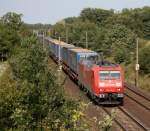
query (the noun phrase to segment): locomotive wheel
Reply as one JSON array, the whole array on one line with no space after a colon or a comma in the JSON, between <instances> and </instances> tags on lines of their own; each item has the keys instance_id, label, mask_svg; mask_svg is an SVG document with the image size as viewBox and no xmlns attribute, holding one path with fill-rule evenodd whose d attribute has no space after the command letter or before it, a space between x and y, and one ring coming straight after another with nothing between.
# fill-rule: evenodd
<instances>
[{"instance_id":1,"label":"locomotive wheel","mask_svg":"<svg viewBox=\"0 0 150 131\"><path fill-rule=\"evenodd\" d=\"M97 97L93 94L91 94L91 97L94 101L96 98Z\"/></svg>"}]
</instances>

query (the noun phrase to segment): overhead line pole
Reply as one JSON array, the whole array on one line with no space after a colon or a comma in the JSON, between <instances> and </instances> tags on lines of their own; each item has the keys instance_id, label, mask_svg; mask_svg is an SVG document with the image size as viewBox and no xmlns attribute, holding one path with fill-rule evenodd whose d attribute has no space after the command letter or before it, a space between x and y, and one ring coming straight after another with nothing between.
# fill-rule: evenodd
<instances>
[{"instance_id":1,"label":"overhead line pole","mask_svg":"<svg viewBox=\"0 0 150 131\"><path fill-rule=\"evenodd\" d=\"M136 75L135 86L138 87L139 85L138 86L139 82L138 84L139 71L139 56L138 58L139 54L139 50L138 48L139 44L139 41L137 37L136 44L136 65L135 69L136 71Z\"/></svg>"},{"instance_id":2,"label":"overhead line pole","mask_svg":"<svg viewBox=\"0 0 150 131\"><path fill-rule=\"evenodd\" d=\"M58 61L59 67L57 71L58 73L58 84L61 85L61 74L62 68L61 61L61 57L60 46L58 46ZM59 37L59 44L61 44L61 37Z\"/></svg>"},{"instance_id":3,"label":"overhead line pole","mask_svg":"<svg viewBox=\"0 0 150 131\"><path fill-rule=\"evenodd\" d=\"M61 62L61 56L60 45L59 47L59 51L58 55L59 53L58 57L59 69L61 70L62 69ZM61 37L59 37L59 44L61 44Z\"/></svg>"},{"instance_id":4,"label":"overhead line pole","mask_svg":"<svg viewBox=\"0 0 150 131\"><path fill-rule=\"evenodd\" d=\"M88 34L86 30L86 49L88 49Z\"/></svg>"},{"instance_id":5,"label":"overhead line pole","mask_svg":"<svg viewBox=\"0 0 150 131\"><path fill-rule=\"evenodd\" d=\"M68 28L66 26L66 43L68 43Z\"/></svg>"},{"instance_id":6,"label":"overhead line pole","mask_svg":"<svg viewBox=\"0 0 150 131\"><path fill-rule=\"evenodd\" d=\"M44 48L44 31L43 33L43 50Z\"/></svg>"}]
</instances>

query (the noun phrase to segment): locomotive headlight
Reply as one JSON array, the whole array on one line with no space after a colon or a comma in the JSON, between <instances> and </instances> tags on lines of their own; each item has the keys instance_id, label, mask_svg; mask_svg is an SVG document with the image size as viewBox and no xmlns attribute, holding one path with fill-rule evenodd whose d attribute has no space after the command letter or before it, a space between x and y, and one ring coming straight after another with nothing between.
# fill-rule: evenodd
<instances>
[{"instance_id":1,"label":"locomotive headlight","mask_svg":"<svg viewBox=\"0 0 150 131\"><path fill-rule=\"evenodd\" d=\"M100 81L99 85L100 87L104 87L105 85L105 83L101 83Z\"/></svg>"},{"instance_id":2,"label":"locomotive headlight","mask_svg":"<svg viewBox=\"0 0 150 131\"><path fill-rule=\"evenodd\" d=\"M100 92L103 92L105 90L102 88L100 88Z\"/></svg>"},{"instance_id":3,"label":"locomotive headlight","mask_svg":"<svg viewBox=\"0 0 150 131\"><path fill-rule=\"evenodd\" d=\"M120 87L121 85L121 83L119 82L115 84L117 85L115 86Z\"/></svg>"},{"instance_id":4,"label":"locomotive headlight","mask_svg":"<svg viewBox=\"0 0 150 131\"><path fill-rule=\"evenodd\" d=\"M118 88L117 91L120 91L122 89Z\"/></svg>"}]
</instances>

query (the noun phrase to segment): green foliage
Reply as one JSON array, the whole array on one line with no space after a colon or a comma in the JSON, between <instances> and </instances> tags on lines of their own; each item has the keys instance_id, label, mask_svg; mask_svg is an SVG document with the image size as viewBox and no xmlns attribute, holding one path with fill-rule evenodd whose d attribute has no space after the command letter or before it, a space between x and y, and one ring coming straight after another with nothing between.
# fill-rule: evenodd
<instances>
[{"instance_id":1,"label":"green foliage","mask_svg":"<svg viewBox=\"0 0 150 131\"><path fill-rule=\"evenodd\" d=\"M17 45L19 43L20 39L17 32L13 30L8 29L6 26L0 23L0 59L7 59L7 57L8 57L13 53L14 49Z\"/></svg>"},{"instance_id":2,"label":"green foliage","mask_svg":"<svg viewBox=\"0 0 150 131\"><path fill-rule=\"evenodd\" d=\"M105 28L101 30L97 33L97 37L95 44L96 42L96 49L101 49L107 57L114 56L114 60L119 63L127 61L126 62L128 63L130 60L130 55L132 51L133 53L136 44L135 43L135 34L129 29L122 25L114 25L110 28L107 28L107 31Z\"/></svg>"},{"instance_id":3,"label":"green foliage","mask_svg":"<svg viewBox=\"0 0 150 131\"><path fill-rule=\"evenodd\" d=\"M139 58L140 68L141 71L146 74L150 74L150 45L147 45L149 46L144 46L146 47L142 48L139 54Z\"/></svg>"},{"instance_id":4,"label":"green foliage","mask_svg":"<svg viewBox=\"0 0 150 131\"><path fill-rule=\"evenodd\" d=\"M57 40L60 35L61 39L62 40L66 41L66 33L68 32L69 43L71 43L77 46L84 47L85 47L86 36L86 32L88 32L88 35L89 47L93 47L93 44L94 38L96 34L97 26L93 23L87 22L89 21L85 22L81 21L80 19L76 19L72 24L64 23L66 24L62 23L58 23L52 27L51 32L52 32L52 36L53 38L57 38Z\"/></svg>"},{"instance_id":5,"label":"green foliage","mask_svg":"<svg viewBox=\"0 0 150 131\"><path fill-rule=\"evenodd\" d=\"M12 55L15 49L19 44L20 43L20 39L19 32L22 25L21 16L21 15L14 13L8 12L10 13L8 13L1 18L0 23L0 60L2 59L6 59Z\"/></svg>"},{"instance_id":6,"label":"green foliage","mask_svg":"<svg viewBox=\"0 0 150 131\"><path fill-rule=\"evenodd\" d=\"M28 45L25 46L30 47L31 48L23 48L16 56L11 59L10 64L10 65L15 68L12 68L13 72L17 78L22 79L26 79L31 82L34 82L36 78L40 79L40 74L37 73L40 71L44 71L45 65L46 67L44 60L45 62L46 55L47 54L43 52L41 48L42 48L40 44L36 43L30 43L30 41L33 42L37 42L34 39L36 38L33 38L33 40L28 40L27 38ZM22 45L24 46L26 45L22 42ZM24 42L26 43L25 39ZM41 62L38 62L39 61ZM22 68L23 67L25 68Z\"/></svg>"},{"instance_id":7,"label":"green foliage","mask_svg":"<svg viewBox=\"0 0 150 131\"><path fill-rule=\"evenodd\" d=\"M129 57L130 58L128 53L124 50L123 49L121 50L122 49L117 49L115 53L114 58L115 62L120 63L118 64L129 61Z\"/></svg>"},{"instance_id":8,"label":"green foliage","mask_svg":"<svg viewBox=\"0 0 150 131\"><path fill-rule=\"evenodd\" d=\"M14 113L12 116L16 122L16 126L20 126L17 128L23 128L24 126L27 128L32 128L30 129L36 128L38 124L42 119L43 117L47 117L46 116L49 111L49 108L52 109L55 108L56 104L61 104L63 100L63 97L61 100L61 94L58 93L59 91L56 93L58 94L55 93L57 88L56 89L57 85L54 82L52 75L47 69L47 62L46 58L47 58L46 54L43 50L41 44L37 43L28 43L28 46L22 49L19 54L14 56L10 61L10 63L15 79L19 80L18 86L20 90L20 94L18 100L18 108L16 108ZM31 40L32 42L35 40ZM51 105L51 108L49 106Z\"/></svg>"},{"instance_id":9,"label":"green foliage","mask_svg":"<svg viewBox=\"0 0 150 131\"><path fill-rule=\"evenodd\" d=\"M111 115L107 115L105 116L103 121L99 121L99 127L100 131L102 130L103 131L111 131L112 124L116 114L116 112L117 111L113 110L111 111Z\"/></svg>"},{"instance_id":10,"label":"green foliage","mask_svg":"<svg viewBox=\"0 0 150 131\"><path fill-rule=\"evenodd\" d=\"M0 102L0 129L6 131L4 130L8 130L8 129L13 127L14 120L11 117L11 116L13 113L17 105L16 101L18 98L18 93L19 93L17 89L16 91L17 83L13 78L11 73L11 69L9 66L8 68L4 73L2 78L1 76L0 83L0 99L1 97Z\"/></svg>"},{"instance_id":11,"label":"green foliage","mask_svg":"<svg viewBox=\"0 0 150 131\"><path fill-rule=\"evenodd\" d=\"M70 35L69 36L70 43L72 43L76 45L77 46L79 46L85 48L86 46L86 42L85 44L86 38L86 33L87 31L88 39L89 45L88 43L89 48L93 46L93 43L91 43L95 40L93 39L96 34L96 28L97 28L95 24L88 22L85 23L80 21L76 23L75 22L72 28L72 31Z\"/></svg>"},{"instance_id":12,"label":"green foliage","mask_svg":"<svg viewBox=\"0 0 150 131\"><path fill-rule=\"evenodd\" d=\"M37 24L26 24L24 25L30 28L30 29L37 30L46 29L50 29L51 25L52 24L43 24L39 23Z\"/></svg>"},{"instance_id":13,"label":"green foliage","mask_svg":"<svg viewBox=\"0 0 150 131\"><path fill-rule=\"evenodd\" d=\"M139 16L133 15L132 13L132 16L130 11L127 13L125 13L115 14L107 19L103 22L103 26L105 26L107 28L112 26L113 25L118 24L126 26L126 28L128 28L132 30L132 31L140 36L143 36L143 31L142 33L143 28L143 24Z\"/></svg>"},{"instance_id":14,"label":"green foliage","mask_svg":"<svg viewBox=\"0 0 150 131\"><path fill-rule=\"evenodd\" d=\"M1 100L0 101L0 109L1 113L0 125L1 129L7 130L11 129L18 130L40 130L38 129L44 130L48 129L56 131L63 130L78 130L77 122L81 120L82 114L82 108L80 102L74 101L65 97L63 89L57 82L54 70L48 64L48 58L47 54L44 50L42 44L38 43L36 38L33 36L29 37L25 37L22 41L21 47L19 47L19 52L12 57L9 61L11 67L7 73L6 77L2 77L5 78L1 80L0 85L1 86L0 93ZM84 126L79 126L82 127Z\"/></svg>"},{"instance_id":15,"label":"green foliage","mask_svg":"<svg viewBox=\"0 0 150 131\"><path fill-rule=\"evenodd\" d=\"M65 18L64 20L66 24L71 24L79 20L79 18L77 17L67 17L69 18Z\"/></svg>"},{"instance_id":16,"label":"green foliage","mask_svg":"<svg viewBox=\"0 0 150 131\"><path fill-rule=\"evenodd\" d=\"M143 37L149 39L150 28L149 24L150 20L150 7L146 7L142 8L128 9L123 9L122 12L115 14L110 17L103 22L103 26L107 27L115 24L120 24L125 26L130 29L140 37Z\"/></svg>"},{"instance_id":17,"label":"green foliage","mask_svg":"<svg viewBox=\"0 0 150 131\"><path fill-rule=\"evenodd\" d=\"M149 39L150 39L150 7L144 7L141 11L141 15L143 23L143 28L144 38Z\"/></svg>"},{"instance_id":18,"label":"green foliage","mask_svg":"<svg viewBox=\"0 0 150 131\"><path fill-rule=\"evenodd\" d=\"M57 23L57 24L53 26L51 30L51 34L53 38L58 39L58 37L61 37L62 40L65 36L65 30L66 32L65 27L66 26L62 23Z\"/></svg>"},{"instance_id":19,"label":"green foliage","mask_svg":"<svg viewBox=\"0 0 150 131\"><path fill-rule=\"evenodd\" d=\"M83 21L87 21L87 20L91 22L96 24L100 24L101 22L105 20L109 17L113 15L113 10L108 10L93 8L86 8L82 10L80 16Z\"/></svg>"},{"instance_id":20,"label":"green foliage","mask_svg":"<svg viewBox=\"0 0 150 131\"><path fill-rule=\"evenodd\" d=\"M5 24L8 28L12 30L19 31L20 28L22 24L21 16L23 16L21 14L17 14L13 12L9 12L3 16L1 20L3 24Z\"/></svg>"},{"instance_id":21,"label":"green foliage","mask_svg":"<svg viewBox=\"0 0 150 131\"><path fill-rule=\"evenodd\" d=\"M10 68L5 78L0 81L0 98L1 96L0 105L0 111L1 115L0 124L0 128L3 130L7 130L11 129L16 130L44 130L48 129L53 130L75 130L79 129L76 125L77 121L79 121L81 117L80 106L78 102L71 100L65 97L62 85L57 83L57 78L54 71L50 66L49 68L47 52L43 48L42 44L40 44L35 36L31 36L31 32L26 25L22 25L21 17L22 16L14 13L8 13L3 16L0 22L0 55L5 54L11 54L11 59L9 59Z\"/></svg>"}]
</instances>

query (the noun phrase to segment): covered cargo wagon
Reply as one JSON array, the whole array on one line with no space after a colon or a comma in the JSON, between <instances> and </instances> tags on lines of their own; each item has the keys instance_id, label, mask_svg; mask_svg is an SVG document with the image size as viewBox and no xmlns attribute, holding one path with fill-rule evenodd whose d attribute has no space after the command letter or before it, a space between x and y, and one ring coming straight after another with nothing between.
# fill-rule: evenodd
<instances>
[{"instance_id":1,"label":"covered cargo wagon","mask_svg":"<svg viewBox=\"0 0 150 131\"><path fill-rule=\"evenodd\" d=\"M82 49L80 47L76 47L72 45L68 46L70 45L66 46L65 45L62 49L62 59L64 64L68 66L69 62L69 49Z\"/></svg>"},{"instance_id":2,"label":"covered cargo wagon","mask_svg":"<svg viewBox=\"0 0 150 131\"><path fill-rule=\"evenodd\" d=\"M60 50L60 60L63 60L64 56L64 52L63 49L66 48L77 48L73 45L69 44L62 44L64 45L59 45L58 50L58 57L59 55L59 48Z\"/></svg>"},{"instance_id":3,"label":"covered cargo wagon","mask_svg":"<svg viewBox=\"0 0 150 131\"><path fill-rule=\"evenodd\" d=\"M68 61L68 65L73 72L77 74L78 74L78 66L80 62L80 61L88 59L88 57L94 56L98 56L99 55L95 52L90 50L84 49L80 48L82 49L69 49L68 52L68 57L69 55Z\"/></svg>"},{"instance_id":4,"label":"covered cargo wagon","mask_svg":"<svg viewBox=\"0 0 150 131\"><path fill-rule=\"evenodd\" d=\"M53 41L54 45L54 54L57 59L61 58L59 59L62 60L63 54L63 50L62 52L63 47L74 47L74 45L68 44L64 42L61 41L61 42L57 40L55 40Z\"/></svg>"}]
</instances>

